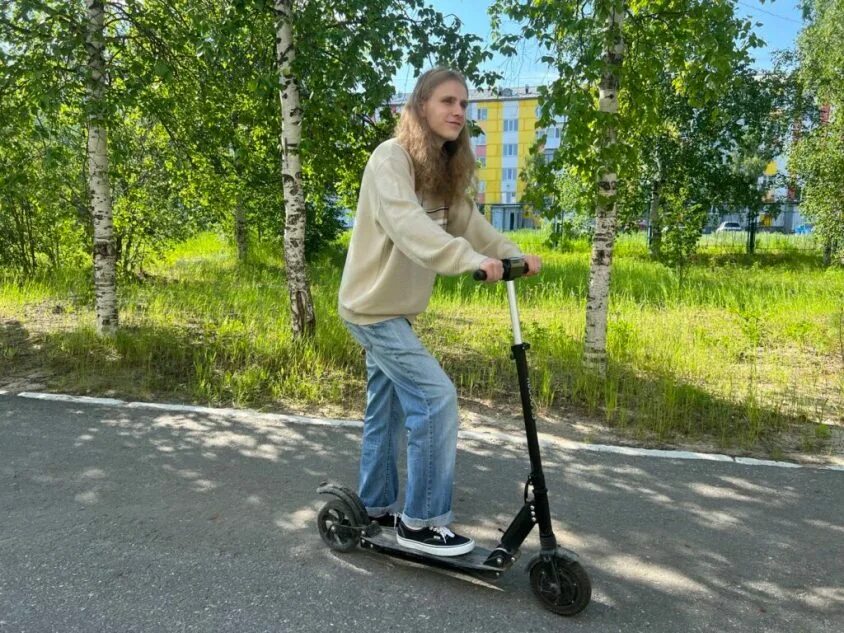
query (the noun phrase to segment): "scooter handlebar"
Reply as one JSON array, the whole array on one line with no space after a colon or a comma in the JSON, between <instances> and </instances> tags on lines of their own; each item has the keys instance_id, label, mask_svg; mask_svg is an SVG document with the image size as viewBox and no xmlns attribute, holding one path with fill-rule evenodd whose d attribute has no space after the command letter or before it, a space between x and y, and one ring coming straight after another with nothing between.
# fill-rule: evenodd
<instances>
[{"instance_id":1,"label":"scooter handlebar","mask_svg":"<svg viewBox=\"0 0 844 633\"><path fill-rule=\"evenodd\" d=\"M501 260L504 270L502 281L509 281L525 275L530 271L527 263L522 257L515 257ZM485 281L488 277L484 270L478 269L473 274L473 278L477 281Z\"/></svg>"}]
</instances>

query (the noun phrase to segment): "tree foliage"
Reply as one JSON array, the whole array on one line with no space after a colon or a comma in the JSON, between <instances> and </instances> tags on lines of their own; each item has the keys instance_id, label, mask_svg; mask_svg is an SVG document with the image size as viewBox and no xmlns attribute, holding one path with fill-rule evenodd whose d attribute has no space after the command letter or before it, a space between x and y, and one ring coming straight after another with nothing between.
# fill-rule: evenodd
<instances>
[{"instance_id":1,"label":"tree foliage","mask_svg":"<svg viewBox=\"0 0 844 633\"><path fill-rule=\"evenodd\" d=\"M794 116L797 127L795 138L789 153L789 170L800 185L801 213L814 222L815 229L827 246L828 255L837 252L844 262L844 189L841 185L841 175L844 171L844 97L841 86L844 75L844 3L839 0L808 0L803 3L807 25L798 37L797 58L799 87L810 101L809 108L799 101Z\"/></svg>"},{"instance_id":2,"label":"tree foliage","mask_svg":"<svg viewBox=\"0 0 844 633\"><path fill-rule=\"evenodd\" d=\"M599 165L615 159L619 166L619 220L622 226L634 226L640 218L647 216L650 202L656 197L658 210L662 208L660 189L675 197L686 191L690 220L679 225L655 218L655 255L660 257L660 234L678 229L686 233L692 224L703 230L699 206L727 210L748 208L750 215L758 214L761 203L758 163L767 164L781 149L788 118L775 116L786 96L781 73L756 73L750 68L748 51L762 42L752 33L750 22L735 16L735 2L630 2L624 34L628 49L620 80L619 142L615 156L598 156L601 114L594 109L601 59L594 55L600 39L594 23L601 3L537 3L534 8L500 1L495 8L527 22L530 33L537 33L548 52L544 60L555 65L561 76L541 97L544 126L553 115L566 117L563 142L551 161L532 162L526 177L528 184L527 201L554 218L562 211L593 208L595 172ZM563 208L561 199L571 200L571 186L565 194L559 187L574 175L582 179L576 206ZM511 38L502 37L498 45L507 52ZM541 138L533 149L542 150ZM692 244L690 233L685 241Z\"/></svg>"},{"instance_id":3,"label":"tree foliage","mask_svg":"<svg viewBox=\"0 0 844 633\"><path fill-rule=\"evenodd\" d=\"M124 0L107 4L106 57L108 84L102 115L110 134L110 179L114 195L114 222L121 271L137 269L150 254L198 229L216 225L231 233L236 209L243 211L251 238L281 242L285 218L280 175L279 119L272 5L268 0ZM462 33L462 25L416 0L371 2L310 0L301 2L293 28L302 51L294 69L303 93L303 185L309 217L306 241L309 256L337 234L344 208L353 208L363 166L371 150L392 133L393 117L383 107L392 95L392 75L407 62L418 71L426 64L451 63L463 68L478 85L491 85L498 76L478 70L489 55L479 37ZM80 251L91 252L91 224L85 201L85 4L80 0L22 0L0 5L0 125L5 133L0 161L11 168L3 171L2 216L3 263L26 270Z\"/></svg>"},{"instance_id":4,"label":"tree foliage","mask_svg":"<svg viewBox=\"0 0 844 633\"><path fill-rule=\"evenodd\" d=\"M625 202L628 216L643 209L631 209L629 202L642 200L634 185L642 179L640 158L648 151L646 142L665 131L665 109L679 101L696 111L717 100L730 76L749 61L748 50L762 43L752 32L750 21L736 17L736 0L594 0L583 2L548 0L526 3L515 0L497 0L492 8L494 26L498 29L497 49L506 54L516 54L515 45L521 37L535 38L546 53L541 60L556 69L557 79L540 89L541 116L537 125L547 127L555 117L564 117L565 125L560 146L548 162L534 165L533 180L541 193L533 199L553 198L557 173L564 172L582 180L582 190L596 201L592 261L586 315L585 358L600 369L605 364L607 296L617 218L623 218ZM676 208L678 197L690 192L688 177L672 183L671 199ZM500 27L504 15L524 25L520 34L501 34ZM617 107L604 107L608 93L617 101ZM624 15L621 31L611 26L620 24L619 13ZM539 138L532 149L538 153L542 142Z\"/></svg>"}]
</instances>

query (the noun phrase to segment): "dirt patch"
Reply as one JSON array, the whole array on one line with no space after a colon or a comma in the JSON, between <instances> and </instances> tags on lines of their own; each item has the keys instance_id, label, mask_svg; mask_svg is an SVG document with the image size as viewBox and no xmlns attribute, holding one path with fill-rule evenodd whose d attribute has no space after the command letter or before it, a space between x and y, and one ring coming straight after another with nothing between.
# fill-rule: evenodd
<instances>
[{"instance_id":1,"label":"dirt patch","mask_svg":"<svg viewBox=\"0 0 844 633\"><path fill-rule=\"evenodd\" d=\"M41 347L41 337L35 337L23 326L22 322L16 319L3 318L0 322L0 390L15 392L43 389L50 375L49 371L43 368L39 354Z\"/></svg>"}]
</instances>

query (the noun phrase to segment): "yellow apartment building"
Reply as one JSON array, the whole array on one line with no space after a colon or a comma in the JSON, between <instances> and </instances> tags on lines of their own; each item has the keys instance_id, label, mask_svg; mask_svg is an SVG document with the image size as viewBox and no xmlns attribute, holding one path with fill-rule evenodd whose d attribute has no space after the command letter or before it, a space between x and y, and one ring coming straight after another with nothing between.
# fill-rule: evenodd
<instances>
[{"instance_id":1,"label":"yellow apartment building","mask_svg":"<svg viewBox=\"0 0 844 633\"><path fill-rule=\"evenodd\" d=\"M471 91L469 97L470 102L467 117L476 123L484 133L473 138L472 143L478 162L478 173L477 201L479 208L496 228L505 231L539 226L540 220L523 207L520 201L525 185L519 176L526 166L530 148L539 135L545 137L544 151L548 156L559 146L562 127L564 120L560 119L550 128L537 129L538 92L528 86L519 89L511 88L500 89L497 94L483 91ZM393 111L399 112L409 95L400 93L389 102Z\"/></svg>"}]
</instances>

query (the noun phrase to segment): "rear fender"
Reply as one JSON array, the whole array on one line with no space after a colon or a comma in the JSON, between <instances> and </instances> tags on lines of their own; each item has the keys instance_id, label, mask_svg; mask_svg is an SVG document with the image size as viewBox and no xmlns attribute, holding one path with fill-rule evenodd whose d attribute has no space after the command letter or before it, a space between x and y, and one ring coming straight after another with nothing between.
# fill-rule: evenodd
<instances>
[{"instance_id":1,"label":"rear fender","mask_svg":"<svg viewBox=\"0 0 844 633\"><path fill-rule=\"evenodd\" d=\"M352 512L357 526L364 527L369 524L368 515L364 506L356 493L350 489L342 485L330 482L322 482L316 491L320 494L328 494L336 497L345 502Z\"/></svg>"}]
</instances>

